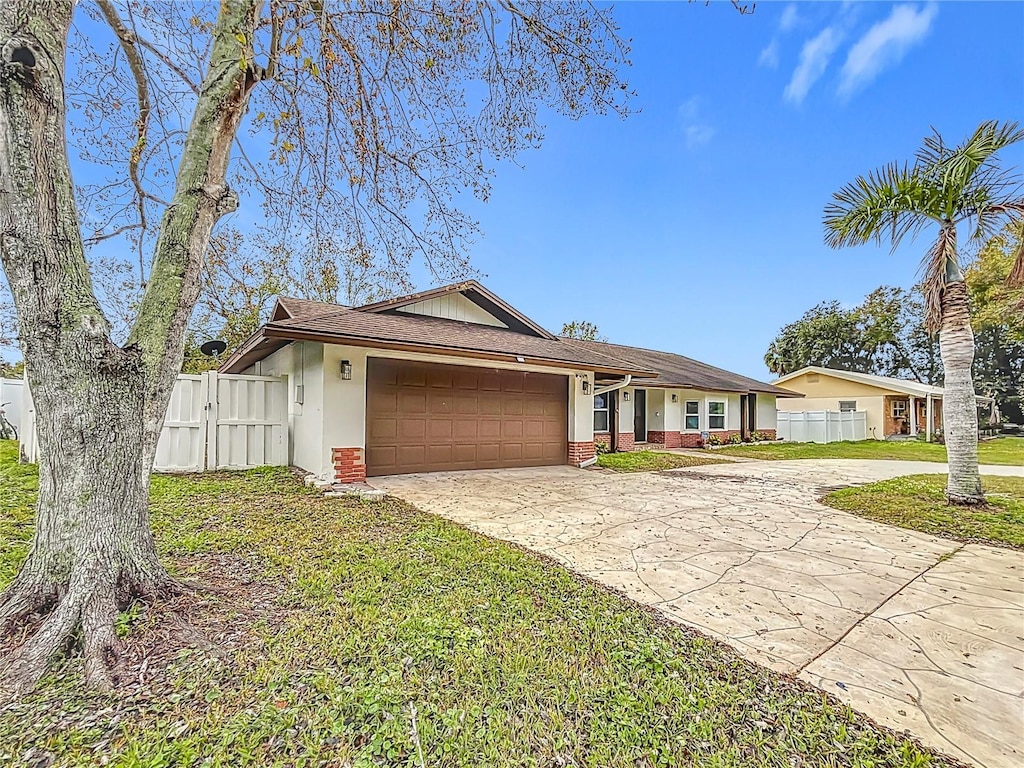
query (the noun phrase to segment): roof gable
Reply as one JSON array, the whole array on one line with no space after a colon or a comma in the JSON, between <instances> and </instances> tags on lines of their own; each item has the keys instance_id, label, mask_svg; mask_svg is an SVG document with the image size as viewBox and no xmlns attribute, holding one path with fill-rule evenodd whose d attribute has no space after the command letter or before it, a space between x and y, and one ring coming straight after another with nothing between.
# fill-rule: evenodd
<instances>
[{"instance_id":1,"label":"roof gable","mask_svg":"<svg viewBox=\"0 0 1024 768\"><path fill-rule=\"evenodd\" d=\"M817 384L809 377L820 376L842 382L846 382L874 388L878 390L923 397L930 396L943 396L944 388L918 382L877 375L846 371L818 366L808 366L799 370L782 376L773 383L785 387L800 386L804 384Z\"/></svg>"},{"instance_id":2,"label":"roof gable","mask_svg":"<svg viewBox=\"0 0 1024 768\"><path fill-rule=\"evenodd\" d=\"M462 319L448 315L437 315L430 311L424 311L427 304L441 298L459 295L483 311L484 315L495 319L501 327L520 333L554 341L555 336L491 292L474 279L405 296L353 308L361 312L386 313L402 312L445 317L449 319ZM479 322L479 320L467 319L463 322ZM478 313L474 313L475 318L481 317ZM493 323L479 323L487 326Z\"/></svg>"}]
</instances>

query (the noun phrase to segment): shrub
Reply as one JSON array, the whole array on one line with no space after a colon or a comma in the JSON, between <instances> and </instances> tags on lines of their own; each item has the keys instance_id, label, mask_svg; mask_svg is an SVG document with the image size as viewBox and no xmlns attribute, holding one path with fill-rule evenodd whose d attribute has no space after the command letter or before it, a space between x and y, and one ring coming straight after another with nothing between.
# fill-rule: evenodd
<instances>
[{"instance_id":1,"label":"shrub","mask_svg":"<svg viewBox=\"0 0 1024 768\"><path fill-rule=\"evenodd\" d=\"M740 444L743 442L741 437L739 433L734 433L729 436L728 441L729 444Z\"/></svg>"}]
</instances>

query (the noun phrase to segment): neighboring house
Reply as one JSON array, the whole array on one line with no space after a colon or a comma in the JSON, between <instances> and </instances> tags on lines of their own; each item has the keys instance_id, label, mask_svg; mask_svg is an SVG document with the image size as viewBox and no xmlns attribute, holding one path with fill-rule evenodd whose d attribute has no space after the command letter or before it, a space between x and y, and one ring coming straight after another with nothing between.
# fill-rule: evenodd
<instances>
[{"instance_id":1,"label":"neighboring house","mask_svg":"<svg viewBox=\"0 0 1024 768\"><path fill-rule=\"evenodd\" d=\"M337 482L360 482L368 476L433 471L588 463L595 456L595 440L626 450L637 444L672 446L698 444L702 430L727 435L759 431L775 434L776 396L799 395L675 355L608 344L567 339L550 333L473 280L356 308L280 297L269 320L221 366L220 372L288 376L292 464Z\"/></svg>"},{"instance_id":2,"label":"neighboring house","mask_svg":"<svg viewBox=\"0 0 1024 768\"><path fill-rule=\"evenodd\" d=\"M803 395L804 399L797 401L778 399L778 409L788 411L866 411L867 437L879 439L900 435L911 436L923 432L929 440L933 434L942 430L943 388L917 382L882 376L844 371L815 366L809 366L779 378L773 384ZM988 404L992 399L978 395L978 404Z\"/></svg>"}]
</instances>

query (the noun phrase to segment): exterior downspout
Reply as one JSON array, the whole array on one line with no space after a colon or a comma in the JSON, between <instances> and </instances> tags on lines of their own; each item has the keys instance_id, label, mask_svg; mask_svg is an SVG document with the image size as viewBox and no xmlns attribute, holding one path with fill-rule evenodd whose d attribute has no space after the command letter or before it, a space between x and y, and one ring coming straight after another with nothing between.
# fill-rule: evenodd
<instances>
[{"instance_id":1,"label":"exterior downspout","mask_svg":"<svg viewBox=\"0 0 1024 768\"><path fill-rule=\"evenodd\" d=\"M627 374L622 382L595 389L592 395L596 396L627 387L632 381L632 374Z\"/></svg>"}]
</instances>

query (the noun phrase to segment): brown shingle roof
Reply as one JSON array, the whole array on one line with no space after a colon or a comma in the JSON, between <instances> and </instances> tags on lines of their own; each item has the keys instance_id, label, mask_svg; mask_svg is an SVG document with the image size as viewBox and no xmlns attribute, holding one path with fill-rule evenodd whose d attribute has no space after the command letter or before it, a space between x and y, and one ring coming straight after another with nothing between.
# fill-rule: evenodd
<instances>
[{"instance_id":1,"label":"brown shingle roof","mask_svg":"<svg viewBox=\"0 0 1024 768\"><path fill-rule=\"evenodd\" d=\"M801 395L794 392L727 371L677 354L595 341L572 340L571 342L583 348L609 356L658 373L657 378L652 381L644 381L642 386L677 387L717 392L761 393L792 397Z\"/></svg>"},{"instance_id":2,"label":"brown shingle roof","mask_svg":"<svg viewBox=\"0 0 1024 768\"><path fill-rule=\"evenodd\" d=\"M529 362L616 374L631 374L638 377L651 377L654 371L607 355L599 350L585 348L567 340L557 338L547 339L507 329L427 316L378 313L335 307L329 312L312 311L314 308L288 304L300 310L298 316L269 321L222 366L224 372L238 372L292 340L306 339L337 343L453 353L457 356L514 359L520 357ZM301 309L310 309L307 315Z\"/></svg>"}]
</instances>

